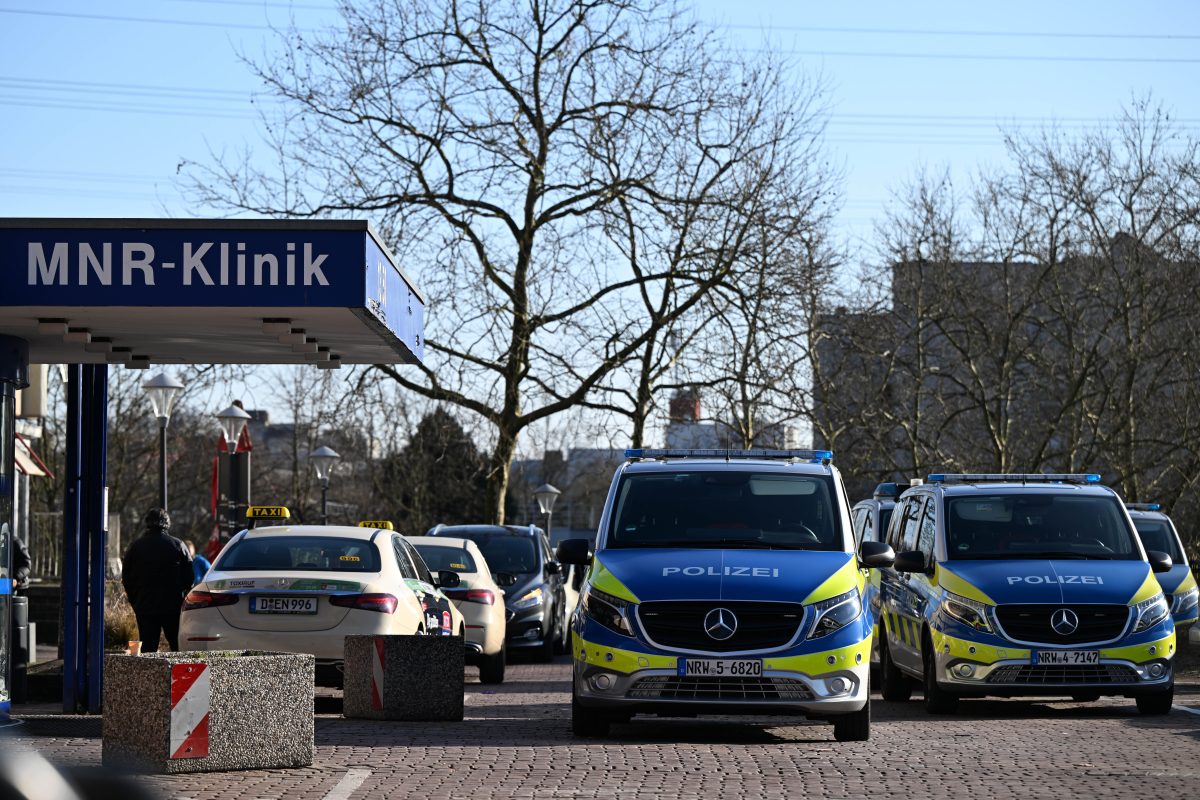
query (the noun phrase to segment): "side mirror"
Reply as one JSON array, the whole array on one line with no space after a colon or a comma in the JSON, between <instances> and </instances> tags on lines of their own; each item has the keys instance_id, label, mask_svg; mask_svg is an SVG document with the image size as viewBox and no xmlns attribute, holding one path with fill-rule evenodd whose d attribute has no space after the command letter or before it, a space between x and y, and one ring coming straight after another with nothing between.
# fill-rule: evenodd
<instances>
[{"instance_id":1,"label":"side mirror","mask_svg":"<svg viewBox=\"0 0 1200 800\"><path fill-rule=\"evenodd\" d=\"M446 570L439 570L437 574L436 582L437 588L454 588L460 586L461 582L460 576L457 572Z\"/></svg>"},{"instance_id":2,"label":"side mirror","mask_svg":"<svg viewBox=\"0 0 1200 800\"><path fill-rule=\"evenodd\" d=\"M887 543L867 540L860 544L858 552L858 559L861 566L868 568L887 568L892 566L896 559L893 549Z\"/></svg>"},{"instance_id":3,"label":"side mirror","mask_svg":"<svg viewBox=\"0 0 1200 800\"><path fill-rule=\"evenodd\" d=\"M562 571L560 562L551 561L546 563L544 568L547 575L553 575L560 574Z\"/></svg>"},{"instance_id":4,"label":"side mirror","mask_svg":"<svg viewBox=\"0 0 1200 800\"><path fill-rule=\"evenodd\" d=\"M895 556L893 566L897 571L907 573L925 573L927 569L925 554L920 551L904 551Z\"/></svg>"},{"instance_id":5,"label":"side mirror","mask_svg":"<svg viewBox=\"0 0 1200 800\"><path fill-rule=\"evenodd\" d=\"M493 577L497 585L501 587L510 587L516 584L517 580L517 576L515 574L506 572L499 572L494 573Z\"/></svg>"},{"instance_id":6,"label":"side mirror","mask_svg":"<svg viewBox=\"0 0 1200 800\"><path fill-rule=\"evenodd\" d=\"M1173 558L1168 554L1162 551L1148 550L1147 555L1153 573L1164 573L1170 570L1173 566Z\"/></svg>"},{"instance_id":7,"label":"side mirror","mask_svg":"<svg viewBox=\"0 0 1200 800\"><path fill-rule=\"evenodd\" d=\"M566 539L559 543L555 554L558 561L567 564L583 566L589 564L591 559L589 539L577 538L579 539Z\"/></svg>"}]
</instances>

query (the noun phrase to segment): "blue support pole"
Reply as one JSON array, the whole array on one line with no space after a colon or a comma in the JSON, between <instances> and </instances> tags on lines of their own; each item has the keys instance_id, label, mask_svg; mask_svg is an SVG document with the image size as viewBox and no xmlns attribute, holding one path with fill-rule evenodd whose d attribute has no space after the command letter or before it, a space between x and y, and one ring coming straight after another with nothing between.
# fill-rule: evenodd
<instances>
[{"instance_id":1,"label":"blue support pole","mask_svg":"<svg viewBox=\"0 0 1200 800\"><path fill-rule=\"evenodd\" d=\"M108 364L84 365L84 383L88 386L89 401L85 409L84 429L87 450L86 467L83 477L83 497L86 504L86 529L90 565L88 593L87 679L86 684L87 710L91 713L99 713L101 709L104 645L104 606L106 575L107 519L106 484L106 462L108 387Z\"/></svg>"},{"instance_id":2,"label":"blue support pole","mask_svg":"<svg viewBox=\"0 0 1200 800\"><path fill-rule=\"evenodd\" d=\"M82 473L82 445L83 369L81 364L70 364L68 368L68 379L66 389L66 435L64 507L64 525L62 595L64 664L63 683L63 713L76 713L83 696L79 689L80 669L79 661L80 651L81 607L79 590L82 555L80 484Z\"/></svg>"}]
</instances>

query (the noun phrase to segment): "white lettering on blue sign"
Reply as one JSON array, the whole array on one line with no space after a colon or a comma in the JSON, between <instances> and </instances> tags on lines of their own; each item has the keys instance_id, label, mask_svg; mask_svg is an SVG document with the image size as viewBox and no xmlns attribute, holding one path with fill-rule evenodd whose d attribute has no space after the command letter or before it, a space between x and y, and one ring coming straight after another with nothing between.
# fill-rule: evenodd
<instances>
[{"instance_id":1,"label":"white lettering on blue sign","mask_svg":"<svg viewBox=\"0 0 1200 800\"><path fill-rule=\"evenodd\" d=\"M1017 583L1040 584L1079 584L1100 585L1104 583L1102 576L1094 575L1072 575L1044 576L1032 575L1030 576L1008 576L1007 580L1010 586Z\"/></svg>"},{"instance_id":2,"label":"white lettering on blue sign","mask_svg":"<svg viewBox=\"0 0 1200 800\"><path fill-rule=\"evenodd\" d=\"M246 244L239 241L231 263L229 243L221 243L213 254L213 242L184 242L182 248L182 285L279 286L283 280L287 286L296 286L298 278L304 286L330 286L329 281L322 268L329 254L314 253L312 243L301 244L302 262L297 264L296 243L288 243L282 267L278 253L247 253ZM97 246L87 243L78 243L73 253L71 243L57 242L48 246L41 242L29 242L27 246L27 286L69 285L74 275L79 286L87 286L92 279L105 286L113 285L113 243L104 241ZM174 270L176 261L157 261L154 245L143 242L122 242L118 275L121 285L156 286L156 269Z\"/></svg>"},{"instance_id":3,"label":"white lettering on blue sign","mask_svg":"<svg viewBox=\"0 0 1200 800\"><path fill-rule=\"evenodd\" d=\"M761 577L779 577L780 573L779 568L755 567L736 567L726 566L722 568L712 566L706 567L693 566L684 568L674 567L663 567L661 576L665 577L682 572L683 575L692 576L727 576L734 577L738 576Z\"/></svg>"}]
</instances>

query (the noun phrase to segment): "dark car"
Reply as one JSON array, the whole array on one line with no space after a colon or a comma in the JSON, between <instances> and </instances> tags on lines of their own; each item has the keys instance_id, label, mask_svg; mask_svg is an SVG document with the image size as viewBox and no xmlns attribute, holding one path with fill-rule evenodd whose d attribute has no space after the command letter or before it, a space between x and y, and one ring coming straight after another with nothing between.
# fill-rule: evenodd
<instances>
[{"instance_id":1,"label":"dark car","mask_svg":"<svg viewBox=\"0 0 1200 800\"><path fill-rule=\"evenodd\" d=\"M556 652L566 652L570 640L561 564L554 559L546 532L535 526L459 525L455 526L437 525L426 535L456 537L473 540L483 554L496 583L504 589L507 623L506 643L510 652L517 649L530 650L541 660L549 661Z\"/></svg>"}]
</instances>

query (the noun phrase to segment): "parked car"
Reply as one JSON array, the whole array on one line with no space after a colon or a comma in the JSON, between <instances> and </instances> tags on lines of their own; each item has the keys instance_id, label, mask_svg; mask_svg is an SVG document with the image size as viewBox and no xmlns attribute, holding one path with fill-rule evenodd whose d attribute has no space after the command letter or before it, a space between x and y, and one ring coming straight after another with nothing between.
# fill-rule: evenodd
<instances>
[{"instance_id":1,"label":"parked car","mask_svg":"<svg viewBox=\"0 0 1200 800\"><path fill-rule=\"evenodd\" d=\"M459 586L458 574L444 570L434 577L414 548L397 533L379 528L311 525L271 525L241 531L230 540L207 575L186 597L181 608L180 645L189 650L261 649L312 654L316 657L318 683L340 684L344 636L355 634L465 635L464 618L441 590Z\"/></svg>"},{"instance_id":2,"label":"parked car","mask_svg":"<svg viewBox=\"0 0 1200 800\"><path fill-rule=\"evenodd\" d=\"M531 651L538 660L550 661L555 652L565 652L568 646L567 612L562 571L559 563L552 557L548 538L541 528L534 526L459 525L455 526L439 525L428 532L427 536L469 539L479 547L498 585L504 589L507 615L506 639L508 651L520 650Z\"/></svg>"},{"instance_id":3,"label":"parked car","mask_svg":"<svg viewBox=\"0 0 1200 800\"><path fill-rule=\"evenodd\" d=\"M1170 606L1175 625L1179 628L1196 622L1198 617L1198 601L1200 593L1177 530L1169 517L1163 512L1160 504L1125 504L1145 549L1166 552L1173 561L1170 571L1155 575Z\"/></svg>"},{"instance_id":4,"label":"parked car","mask_svg":"<svg viewBox=\"0 0 1200 800\"><path fill-rule=\"evenodd\" d=\"M457 587L445 589L444 593L463 615L465 621L467 662L479 665L480 681L486 684L502 684L505 674L506 648L506 614L504 602L505 592L494 580L485 558L476 543L469 539L442 536L436 537L405 537L434 572L441 570L457 572L461 581Z\"/></svg>"}]
</instances>

